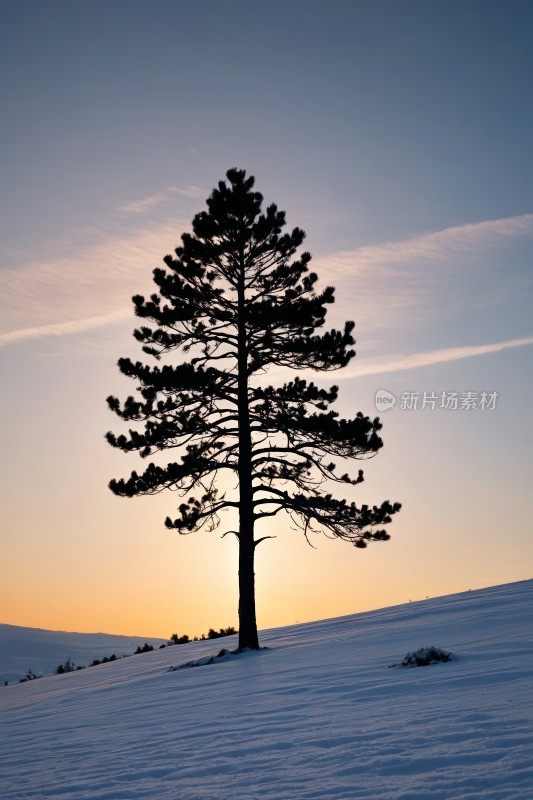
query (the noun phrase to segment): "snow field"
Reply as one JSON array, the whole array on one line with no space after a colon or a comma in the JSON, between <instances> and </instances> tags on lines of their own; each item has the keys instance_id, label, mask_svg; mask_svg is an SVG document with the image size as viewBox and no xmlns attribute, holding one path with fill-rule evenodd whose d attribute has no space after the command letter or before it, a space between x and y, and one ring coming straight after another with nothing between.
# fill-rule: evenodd
<instances>
[{"instance_id":1,"label":"snow field","mask_svg":"<svg viewBox=\"0 0 533 800\"><path fill-rule=\"evenodd\" d=\"M5 800L229 800L533 800L533 645L530 638L533 615L533 580L335 619L263 632L260 643L267 648L199 668L169 671L169 667L237 646L235 637L167 648L85 670L0 689L1 761L0 796ZM454 661L416 668L388 667L401 661L407 651L431 644L454 653Z\"/></svg>"}]
</instances>

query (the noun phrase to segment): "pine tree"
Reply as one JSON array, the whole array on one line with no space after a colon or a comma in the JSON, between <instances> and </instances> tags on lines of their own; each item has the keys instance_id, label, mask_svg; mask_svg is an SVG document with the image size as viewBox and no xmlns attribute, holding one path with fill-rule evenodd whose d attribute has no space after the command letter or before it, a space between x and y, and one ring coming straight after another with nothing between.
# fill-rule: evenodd
<instances>
[{"instance_id":1,"label":"pine tree","mask_svg":"<svg viewBox=\"0 0 533 800\"><path fill-rule=\"evenodd\" d=\"M272 204L262 211L262 195L254 191L254 178L242 170L231 169L207 199L207 210L194 216L191 233L184 233L174 255L163 258L167 269L156 268L152 275L158 291L149 298L134 296L135 315L154 324L133 331L144 352L159 362L151 366L125 358L118 361L119 371L137 381L137 397L129 396L122 405L114 396L107 399L109 407L124 421L144 424L124 435L106 434L109 444L126 452L138 451L143 458L177 447L180 457L162 467L151 462L141 475L134 471L128 479L111 480L109 486L117 496L155 495L166 488L177 490L184 499L174 519L166 518L166 527L185 533L219 525L219 512L229 508L238 510L239 576L239 647L258 648L254 582L255 547L270 536L255 537L255 523L286 511L308 539L310 533L319 530L359 547L391 538L382 527L401 506L386 500L381 506L360 506L322 491L324 481L355 485L364 480L361 469L355 477L337 472L334 459L368 458L381 448L380 421L359 413L352 419L342 419L330 408L337 398L338 386L325 389L299 377L278 387L260 384L268 366L334 371L347 365L354 355L353 322L347 322L342 331L317 332L324 323L328 304L334 303L334 288L315 291L317 276L307 269L312 256L306 251L297 256L305 236L300 228L284 234L285 213ZM216 475L228 470L238 477L238 492L229 498L217 490ZM190 353L187 360L172 360L173 352Z\"/></svg>"}]
</instances>

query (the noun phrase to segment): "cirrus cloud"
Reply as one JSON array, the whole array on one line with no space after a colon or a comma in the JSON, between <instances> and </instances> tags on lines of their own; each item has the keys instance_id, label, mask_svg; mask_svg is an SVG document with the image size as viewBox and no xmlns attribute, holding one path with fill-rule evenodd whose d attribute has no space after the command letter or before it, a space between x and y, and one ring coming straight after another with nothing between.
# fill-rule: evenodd
<instances>
[{"instance_id":1,"label":"cirrus cloud","mask_svg":"<svg viewBox=\"0 0 533 800\"><path fill-rule=\"evenodd\" d=\"M183 230L190 226L183 219L172 221L166 220L146 226L94 237L93 243L74 241L58 255L29 261L16 267L3 269L0 275L0 345L45 336L61 336L113 324L131 314L130 296L134 293L151 293L151 268L161 264L162 256L173 251ZM336 283L338 300L335 308L344 316L352 317L355 304L358 322L366 332L405 318L407 308L414 317L423 310L431 314L437 305L430 298L442 280L453 280L455 264L463 265L466 258L482 256L495 246L512 244L519 238L533 235L533 214L458 226L396 242L389 242L335 253L312 262L322 278ZM158 195L139 202L139 211L156 204ZM498 298L501 288L487 285L484 296ZM171 187L167 192L192 192L196 197L201 189ZM449 271L442 271L443 262L449 265ZM517 280L515 291L521 291L521 283Z\"/></svg>"}]
</instances>

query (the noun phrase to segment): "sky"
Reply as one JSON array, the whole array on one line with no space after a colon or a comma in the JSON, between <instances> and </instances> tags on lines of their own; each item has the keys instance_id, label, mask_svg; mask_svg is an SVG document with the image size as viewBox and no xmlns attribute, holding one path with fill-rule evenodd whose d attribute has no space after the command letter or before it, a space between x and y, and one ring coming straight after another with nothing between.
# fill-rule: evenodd
<instances>
[{"instance_id":1,"label":"sky","mask_svg":"<svg viewBox=\"0 0 533 800\"><path fill-rule=\"evenodd\" d=\"M328 326L356 320L357 356L343 372L313 376L322 385L339 384L338 411L345 416L381 413L384 448L365 464L365 480L349 497L360 502L402 501L404 507L390 526L391 540L358 550L343 542L315 536L312 547L280 517L264 522L261 533L277 536L258 548L256 566L258 624L265 628L329 617L532 577L533 554L530 519L532 358L531 269L533 249L533 108L529 100L533 71L530 43L533 9L529 0L365 1L222 2L2 0L0 35L0 150L2 185L0 204L0 467L2 572L0 622L53 629L166 636L237 624L237 547L234 537L220 538L225 529L182 536L163 527L178 503L173 493L130 500L113 496L106 487L110 477L126 477L140 462L107 446L104 432L121 428L104 401L110 393L124 398L133 388L115 367L120 356L140 357L130 296L151 291L151 272L176 246L217 182L235 165L256 176L256 189L287 212L288 227L302 226L322 285L335 285L337 300L328 313Z\"/></svg>"}]
</instances>

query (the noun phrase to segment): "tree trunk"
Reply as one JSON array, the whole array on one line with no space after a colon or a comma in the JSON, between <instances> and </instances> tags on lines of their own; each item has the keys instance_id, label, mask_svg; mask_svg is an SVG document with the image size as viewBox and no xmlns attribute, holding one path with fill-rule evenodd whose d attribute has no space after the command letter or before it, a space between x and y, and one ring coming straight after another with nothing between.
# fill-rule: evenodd
<instances>
[{"instance_id":1,"label":"tree trunk","mask_svg":"<svg viewBox=\"0 0 533 800\"><path fill-rule=\"evenodd\" d=\"M248 382L248 350L244 282L245 270L242 262L238 291L238 406L239 428L239 647L259 649L255 607L254 540L254 518L252 480L252 448L249 413Z\"/></svg>"},{"instance_id":2,"label":"tree trunk","mask_svg":"<svg viewBox=\"0 0 533 800\"><path fill-rule=\"evenodd\" d=\"M251 537L242 537L242 528L239 546L239 648L246 648L259 649L255 605L254 545L253 538L253 530Z\"/></svg>"}]
</instances>

